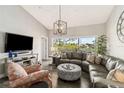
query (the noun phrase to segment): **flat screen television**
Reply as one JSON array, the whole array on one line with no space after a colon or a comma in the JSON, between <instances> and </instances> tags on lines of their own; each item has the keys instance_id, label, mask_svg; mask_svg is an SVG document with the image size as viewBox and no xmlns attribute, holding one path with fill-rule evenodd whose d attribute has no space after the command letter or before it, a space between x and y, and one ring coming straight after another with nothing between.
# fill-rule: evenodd
<instances>
[{"instance_id":1,"label":"flat screen television","mask_svg":"<svg viewBox=\"0 0 124 93\"><path fill-rule=\"evenodd\" d=\"M26 36L14 34L8 33L6 33L5 40L5 52L9 52L10 50L13 51L21 51L28 50L32 50L33 46L33 37Z\"/></svg>"}]
</instances>

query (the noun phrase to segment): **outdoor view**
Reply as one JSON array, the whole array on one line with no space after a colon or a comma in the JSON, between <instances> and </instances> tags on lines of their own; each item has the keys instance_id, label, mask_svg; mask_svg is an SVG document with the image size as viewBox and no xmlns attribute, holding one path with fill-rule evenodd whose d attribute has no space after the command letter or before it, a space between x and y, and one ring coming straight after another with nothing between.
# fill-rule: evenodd
<instances>
[{"instance_id":1,"label":"outdoor view","mask_svg":"<svg viewBox=\"0 0 124 93\"><path fill-rule=\"evenodd\" d=\"M93 52L95 51L95 39L96 41L95 37L80 37L78 38L59 38L55 39L54 37L53 42L53 47L56 51L60 52L71 51L78 51L76 50L80 51Z\"/></svg>"}]
</instances>

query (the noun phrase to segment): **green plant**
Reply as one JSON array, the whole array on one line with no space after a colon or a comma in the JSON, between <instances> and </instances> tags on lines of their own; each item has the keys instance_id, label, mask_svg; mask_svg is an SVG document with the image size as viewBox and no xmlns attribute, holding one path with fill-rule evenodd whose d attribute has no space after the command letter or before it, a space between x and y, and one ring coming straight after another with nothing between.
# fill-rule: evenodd
<instances>
[{"instance_id":1,"label":"green plant","mask_svg":"<svg viewBox=\"0 0 124 93\"><path fill-rule=\"evenodd\" d=\"M106 46L107 42L107 38L106 35L103 35L99 36L96 40L96 53L98 54L105 55L107 51L107 47Z\"/></svg>"},{"instance_id":2,"label":"green plant","mask_svg":"<svg viewBox=\"0 0 124 93\"><path fill-rule=\"evenodd\" d=\"M95 52L95 44L94 40L92 44L86 43L82 44L84 43L80 44L79 43L79 37L78 39L78 43L75 43L75 39L71 38L69 39L65 40L67 39L56 39L53 44L53 47L58 50L56 51L59 53L65 52L66 50L66 52L69 51L69 52L72 51L70 52L80 51L93 52Z\"/></svg>"}]
</instances>

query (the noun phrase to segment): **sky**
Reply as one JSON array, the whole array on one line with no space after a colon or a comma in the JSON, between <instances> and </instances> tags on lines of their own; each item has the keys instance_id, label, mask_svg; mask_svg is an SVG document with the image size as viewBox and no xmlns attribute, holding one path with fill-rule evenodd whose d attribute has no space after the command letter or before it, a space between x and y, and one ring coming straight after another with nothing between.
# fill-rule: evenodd
<instances>
[{"instance_id":1,"label":"sky","mask_svg":"<svg viewBox=\"0 0 124 93\"><path fill-rule=\"evenodd\" d=\"M89 43L89 44L93 44L93 41L95 41L95 38L93 37L89 37L91 38L80 38L80 43L84 44Z\"/></svg>"},{"instance_id":2,"label":"sky","mask_svg":"<svg viewBox=\"0 0 124 93\"><path fill-rule=\"evenodd\" d=\"M81 37L81 38L79 38L80 44L86 44L86 43L93 44L93 41L95 41L95 37ZM78 39L76 38L73 39L73 40L69 40L69 38L64 38L65 41L67 41L67 43L78 43ZM69 41L68 41L69 40Z\"/></svg>"}]
</instances>

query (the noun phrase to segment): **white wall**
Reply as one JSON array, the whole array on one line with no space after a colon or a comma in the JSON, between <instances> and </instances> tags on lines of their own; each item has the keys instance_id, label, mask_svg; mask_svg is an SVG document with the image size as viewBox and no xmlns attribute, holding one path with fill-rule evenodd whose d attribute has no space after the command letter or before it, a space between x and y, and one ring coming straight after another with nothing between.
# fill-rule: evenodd
<instances>
[{"instance_id":1,"label":"white wall","mask_svg":"<svg viewBox=\"0 0 124 93\"><path fill-rule=\"evenodd\" d=\"M45 26L43 26L28 13L20 6L13 6L9 5L11 6L0 6L0 31L2 32L6 32L20 34L22 35L33 36L34 40L33 48L33 52L38 53L39 55L39 60L41 60L41 37L43 36L47 37L48 32L46 28L43 27Z\"/></svg>"},{"instance_id":2,"label":"white wall","mask_svg":"<svg viewBox=\"0 0 124 93\"><path fill-rule=\"evenodd\" d=\"M121 58L122 59L124 59L124 51L123 53L124 49L124 43L121 43L118 38L117 35L116 31L117 32L116 28L117 26L117 22L121 13L122 13L123 10L124 12L124 6L116 6L113 10L111 15L106 25L106 30L108 42L107 43L109 44L107 44L109 52L110 55Z\"/></svg>"},{"instance_id":3,"label":"white wall","mask_svg":"<svg viewBox=\"0 0 124 93\"><path fill-rule=\"evenodd\" d=\"M96 25L82 26L76 27L68 28L67 35L61 36L63 37L74 37L89 36L97 36L95 37L105 34L105 24L96 24ZM53 31L49 31L49 44L48 42L49 46L49 56L51 53L50 49L52 45L52 38L56 38L61 37L59 36L53 35Z\"/></svg>"},{"instance_id":4,"label":"white wall","mask_svg":"<svg viewBox=\"0 0 124 93\"><path fill-rule=\"evenodd\" d=\"M5 48L5 33L1 32L3 33L0 32L0 53L3 53Z\"/></svg>"}]
</instances>

